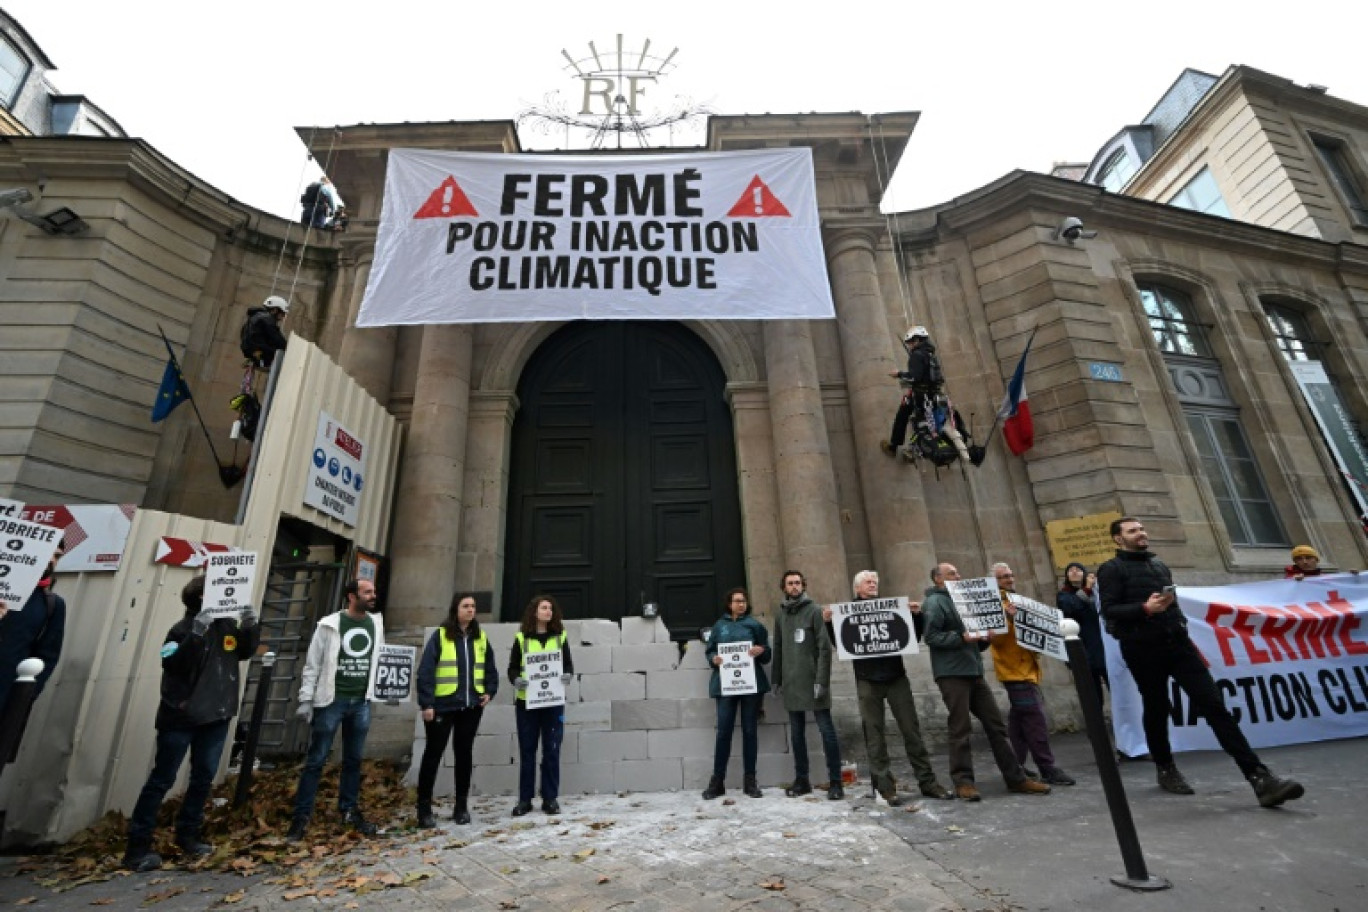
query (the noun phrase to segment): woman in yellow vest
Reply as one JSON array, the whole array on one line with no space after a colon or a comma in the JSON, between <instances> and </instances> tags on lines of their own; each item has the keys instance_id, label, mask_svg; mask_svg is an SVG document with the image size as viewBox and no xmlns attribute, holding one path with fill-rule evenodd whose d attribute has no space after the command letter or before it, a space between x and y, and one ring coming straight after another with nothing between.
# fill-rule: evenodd
<instances>
[{"instance_id":1,"label":"woman in yellow vest","mask_svg":"<svg viewBox=\"0 0 1368 912\"><path fill-rule=\"evenodd\" d=\"M519 799L512 816L522 816L531 811L536 782L536 757L539 741L542 749L541 782L542 812L549 814L560 814L558 800L560 773L560 752L564 731L564 704L527 708L528 673L524 656L530 654L557 651L561 654L561 684L568 687L573 674L573 665L558 603L550 595L537 595L528 603L510 654L508 677L517 689L515 708L520 756Z\"/></svg>"},{"instance_id":2,"label":"woman in yellow vest","mask_svg":"<svg viewBox=\"0 0 1368 912\"><path fill-rule=\"evenodd\" d=\"M467 802L473 766L473 745L484 708L496 694L498 686L497 667L491 647L476 618L476 600L472 594L458 594L452 601L447 618L427 642L417 673L417 697L426 733L426 744L420 765L417 808L419 828L432 828L436 826L432 811L432 797L435 780L448 740L452 742L455 765L455 808L452 819L458 824L470 824Z\"/></svg>"}]
</instances>

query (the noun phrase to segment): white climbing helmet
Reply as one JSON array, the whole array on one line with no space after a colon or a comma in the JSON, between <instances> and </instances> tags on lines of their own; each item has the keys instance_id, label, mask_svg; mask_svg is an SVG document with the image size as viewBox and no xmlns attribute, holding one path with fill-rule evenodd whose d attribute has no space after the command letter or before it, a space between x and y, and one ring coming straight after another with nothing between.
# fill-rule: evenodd
<instances>
[{"instance_id":1,"label":"white climbing helmet","mask_svg":"<svg viewBox=\"0 0 1368 912\"><path fill-rule=\"evenodd\" d=\"M921 325L917 325L908 329L903 338L903 342L909 342L914 338L929 338L929 333L925 327Z\"/></svg>"},{"instance_id":2,"label":"white climbing helmet","mask_svg":"<svg viewBox=\"0 0 1368 912\"><path fill-rule=\"evenodd\" d=\"M274 310L278 310L285 314L288 314L291 306L288 300L278 295L271 295L264 300L263 305L266 309Z\"/></svg>"}]
</instances>

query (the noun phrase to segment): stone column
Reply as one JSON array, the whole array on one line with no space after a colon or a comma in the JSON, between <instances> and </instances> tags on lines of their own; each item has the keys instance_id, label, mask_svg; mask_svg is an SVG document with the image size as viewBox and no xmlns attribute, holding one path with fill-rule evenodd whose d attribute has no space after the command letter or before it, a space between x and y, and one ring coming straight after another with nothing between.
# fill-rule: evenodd
<instances>
[{"instance_id":1,"label":"stone column","mask_svg":"<svg viewBox=\"0 0 1368 912\"><path fill-rule=\"evenodd\" d=\"M779 576L785 568L783 540L777 519L781 508L776 487L774 450L767 387L761 382L730 382L725 392L732 410L747 583L757 613L769 615L777 601Z\"/></svg>"},{"instance_id":2,"label":"stone column","mask_svg":"<svg viewBox=\"0 0 1368 912\"><path fill-rule=\"evenodd\" d=\"M797 569L807 576L812 597L819 602L842 601L848 585L838 498L818 374L809 323L801 320L770 320L764 322L765 355L774 446L775 474L779 500L778 518L783 537L786 568Z\"/></svg>"},{"instance_id":3,"label":"stone column","mask_svg":"<svg viewBox=\"0 0 1368 912\"><path fill-rule=\"evenodd\" d=\"M875 563L881 578L881 592L891 595L908 594L915 599L925 588L929 567L934 558L930 525L920 479L914 468L883 455L878 442L887 438L897 403L897 388L888 375L899 367L894 358L893 341L878 278L875 244L881 226L840 228L827 233L825 243L837 314L838 329L848 389L857 460Z\"/></svg>"},{"instance_id":4,"label":"stone column","mask_svg":"<svg viewBox=\"0 0 1368 912\"><path fill-rule=\"evenodd\" d=\"M397 629L436 624L444 617L455 587L455 565L462 521L473 332L469 325L431 325L424 327L413 407L397 489L392 552L393 561L389 599L390 624Z\"/></svg>"},{"instance_id":5,"label":"stone column","mask_svg":"<svg viewBox=\"0 0 1368 912\"><path fill-rule=\"evenodd\" d=\"M392 372L398 331L397 326L368 329L357 328L356 322L372 266L372 254L368 251L357 263L354 274L354 283L338 359L339 366L385 407L389 405Z\"/></svg>"},{"instance_id":6,"label":"stone column","mask_svg":"<svg viewBox=\"0 0 1368 912\"><path fill-rule=\"evenodd\" d=\"M480 391L471 392L461 548L462 553L455 580L458 589L493 592L493 617L500 617L505 539L507 524L507 498L511 453L511 429L519 402L514 391Z\"/></svg>"}]
</instances>

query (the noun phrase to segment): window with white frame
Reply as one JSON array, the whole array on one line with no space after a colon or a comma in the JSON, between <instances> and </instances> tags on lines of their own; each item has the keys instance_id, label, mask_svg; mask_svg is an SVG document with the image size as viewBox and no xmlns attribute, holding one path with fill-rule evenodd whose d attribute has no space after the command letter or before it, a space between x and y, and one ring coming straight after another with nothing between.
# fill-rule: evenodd
<instances>
[{"instance_id":1,"label":"window with white frame","mask_svg":"<svg viewBox=\"0 0 1368 912\"><path fill-rule=\"evenodd\" d=\"M1231 214L1220 192L1218 185L1207 167L1203 167L1200 172L1187 183L1168 203L1174 206L1229 218Z\"/></svg>"},{"instance_id":2,"label":"window with white frame","mask_svg":"<svg viewBox=\"0 0 1368 912\"><path fill-rule=\"evenodd\" d=\"M1191 319L1191 302L1187 296L1173 289L1161 286L1144 284L1139 286L1141 300L1157 345L1162 353L1207 357L1211 357L1211 352L1201 327Z\"/></svg>"}]
</instances>

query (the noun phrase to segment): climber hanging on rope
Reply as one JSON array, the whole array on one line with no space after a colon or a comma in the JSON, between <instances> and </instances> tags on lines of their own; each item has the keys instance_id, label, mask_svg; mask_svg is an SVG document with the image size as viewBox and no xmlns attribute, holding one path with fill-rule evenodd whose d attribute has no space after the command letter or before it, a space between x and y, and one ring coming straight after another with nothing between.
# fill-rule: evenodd
<instances>
[{"instance_id":1,"label":"climber hanging on rope","mask_svg":"<svg viewBox=\"0 0 1368 912\"><path fill-rule=\"evenodd\" d=\"M259 306L249 308L246 319L241 330L241 352L254 369L269 370L277 353L286 347L286 339L279 325L289 313L290 303L280 295L271 295Z\"/></svg>"},{"instance_id":2,"label":"climber hanging on rope","mask_svg":"<svg viewBox=\"0 0 1368 912\"><path fill-rule=\"evenodd\" d=\"M888 456L901 454L909 460L926 459L938 467L945 466L961 458L977 466L983 462L985 448L974 445L968 428L943 391L944 377L935 347L925 326L912 326L903 337L903 344L908 356L907 370L890 372L890 376L898 380L904 392L892 426L890 438L881 442L881 447ZM904 447L909 422L913 428L912 442Z\"/></svg>"}]
</instances>

